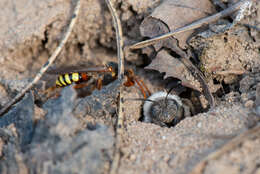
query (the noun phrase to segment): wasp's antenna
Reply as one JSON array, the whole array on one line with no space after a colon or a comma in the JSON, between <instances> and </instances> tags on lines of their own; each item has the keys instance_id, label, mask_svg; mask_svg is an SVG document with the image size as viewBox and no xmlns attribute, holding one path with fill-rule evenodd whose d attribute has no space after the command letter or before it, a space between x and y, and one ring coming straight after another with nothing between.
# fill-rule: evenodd
<instances>
[{"instance_id":1,"label":"wasp's antenna","mask_svg":"<svg viewBox=\"0 0 260 174\"><path fill-rule=\"evenodd\" d=\"M146 103L146 101L159 104L159 102L149 99L139 98L127 98L124 100L134 100L145 101Z\"/></svg>"}]
</instances>

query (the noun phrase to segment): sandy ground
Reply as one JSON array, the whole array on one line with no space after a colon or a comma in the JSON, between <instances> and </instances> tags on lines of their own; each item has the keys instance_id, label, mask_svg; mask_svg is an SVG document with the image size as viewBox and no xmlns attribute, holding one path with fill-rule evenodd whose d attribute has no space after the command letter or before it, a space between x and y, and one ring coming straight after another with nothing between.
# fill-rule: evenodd
<instances>
[{"instance_id":1,"label":"sandy ground","mask_svg":"<svg viewBox=\"0 0 260 174\"><path fill-rule=\"evenodd\" d=\"M176 126L164 127L151 123L142 123L142 101L127 100L125 104L125 127L123 135L123 142L120 148L121 152L121 158L118 173L175 173L180 174L189 173L199 162L225 145L235 137L259 124L259 113L257 109L260 104L260 41L260 2L254 2L251 14L230 29L224 32L210 35L205 31L190 40L193 53L197 56L196 65L204 74L211 91L214 95L217 107L206 110L203 106L197 107L196 114L180 121ZM1 129L0 140L0 173L53 173L57 172L66 173L107 173L111 163L115 140L114 126L116 119L116 109L117 99L116 92L106 93L106 87L103 92L95 91L89 98L77 99L76 94L69 89L63 90L60 97L47 99L37 95L47 87L54 85L56 77L46 74L34 88L32 93L25 98L0 120ZM76 1L62 0L33 0L29 2L24 0L16 1L0 0L0 5L5 7L0 13L0 63L1 67L0 80L0 107L12 98L32 79L56 48L69 21ZM87 66L102 65L110 61L116 61L116 42L110 14L104 0L82 0L80 12L76 25L65 47L54 64L52 68L74 65L83 65ZM260 140L259 136L246 139L240 144L218 158L207 163L202 173L249 173L260 174ZM118 13L122 22L125 40L127 44L145 39L141 35L139 28L144 18L150 15L163 1L155 0L134 1L130 0L115 1ZM143 69L154 59L155 50L148 48L126 53L127 67L133 68L138 76L142 79L152 93L162 90L166 91L165 85L167 80L163 80L163 74L155 71ZM143 98L142 94L136 85L125 89L124 94L125 98ZM190 89L180 95L197 103ZM107 88L118 89L113 84ZM17 169L9 169L15 165ZM24 120L20 122L15 117ZM17 161L14 165L12 160ZM248 26L258 27L257 29Z\"/></svg>"}]
</instances>

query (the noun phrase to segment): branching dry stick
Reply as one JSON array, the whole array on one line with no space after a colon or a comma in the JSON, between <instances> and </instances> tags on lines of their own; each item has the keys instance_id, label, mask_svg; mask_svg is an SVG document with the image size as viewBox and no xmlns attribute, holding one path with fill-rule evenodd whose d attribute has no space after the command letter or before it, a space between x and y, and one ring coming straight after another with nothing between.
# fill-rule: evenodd
<instances>
[{"instance_id":1,"label":"branching dry stick","mask_svg":"<svg viewBox=\"0 0 260 174\"><path fill-rule=\"evenodd\" d=\"M122 81L124 77L124 60L123 43L123 39L122 28L120 20L112 3L110 0L106 0L106 2L108 6L113 19L114 29L115 27L116 33L117 46L118 66L118 71L119 69L118 76L118 80ZM122 142L123 124L124 118L123 107L124 100L122 95L123 93L123 85L120 86L119 98L119 102L118 117L116 129L116 141L114 155L110 170L110 174L114 174L117 173L118 165L119 167L120 155L120 146Z\"/></svg>"},{"instance_id":2,"label":"branching dry stick","mask_svg":"<svg viewBox=\"0 0 260 174\"><path fill-rule=\"evenodd\" d=\"M55 60L61 51L68 39L71 33L74 26L79 13L80 5L80 0L78 0L73 13L69 26L62 40L59 45L51 56L46 63L42 67L38 73L35 77L32 82L31 82L18 94L0 110L0 116L1 116L14 104L23 97L25 93L29 90L39 81L42 76L50 66Z\"/></svg>"},{"instance_id":3,"label":"branching dry stick","mask_svg":"<svg viewBox=\"0 0 260 174\"><path fill-rule=\"evenodd\" d=\"M224 10L211 16L207 17L204 18L187 25L183 27L178 28L175 30L165 34L155 37L151 39L140 42L137 43L128 47L130 49L139 49L153 44L161 40L166 39L172 36L186 31L195 29L200 27L203 25L208 24L215 21L219 19L227 16L238 10L240 10L241 6L245 5L245 3L248 3L252 1L253 0L242 0Z\"/></svg>"}]
</instances>

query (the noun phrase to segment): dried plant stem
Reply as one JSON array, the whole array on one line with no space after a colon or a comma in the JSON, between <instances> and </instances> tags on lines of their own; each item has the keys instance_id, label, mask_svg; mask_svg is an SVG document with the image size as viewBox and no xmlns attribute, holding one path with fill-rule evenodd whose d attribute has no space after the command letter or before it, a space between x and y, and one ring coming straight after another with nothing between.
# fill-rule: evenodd
<instances>
[{"instance_id":1,"label":"dried plant stem","mask_svg":"<svg viewBox=\"0 0 260 174\"><path fill-rule=\"evenodd\" d=\"M123 123L124 119L123 106L124 101L123 98L123 85L120 86L119 97L119 102L118 117L116 129L116 138L114 155L112 163L110 170L110 174L114 174L117 173L118 165L119 167L120 157L120 146L122 142L122 134L124 130ZM117 46L118 66L118 80L122 81L124 77L124 60L123 43L123 39L122 28L120 20L112 3L110 0L106 0L106 2L108 6L113 19L114 29L115 27L116 33Z\"/></svg>"},{"instance_id":2,"label":"dried plant stem","mask_svg":"<svg viewBox=\"0 0 260 174\"><path fill-rule=\"evenodd\" d=\"M200 83L203 90L203 92L208 101L211 108L214 108L215 106L215 101L213 96L211 92L210 91L208 84L207 85L206 80L204 76L200 70L195 66L192 63L188 58L180 58L180 60L186 67L191 73L195 78L197 78Z\"/></svg>"},{"instance_id":3,"label":"dried plant stem","mask_svg":"<svg viewBox=\"0 0 260 174\"><path fill-rule=\"evenodd\" d=\"M118 65L118 79L121 80L123 79L124 75L124 60L123 43L123 36L121 22L112 3L110 0L106 0L106 2L108 6L113 19L114 29L115 27L116 33L117 47Z\"/></svg>"},{"instance_id":4,"label":"dried plant stem","mask_svg":"<svg viewBox=\"0 0 260 174\"><path fill-rule=\"evenodd\" d=\"M128 47L130 49L139 49L153 44L161 40L166 39L172 36L186 31L195 29L200 27L203 25L208 24L217 20L221 18L229 15L238 10L240 10L241 6L251 0L241 0L228 8L222 11L211 16L206 17L202 19L196 21L183 27L178 28L175 30L165 34L155 37L151 39L140 42L139 42Z\"/></svg>"},{"instance_id":5,"label":"dried plant stem","mask_svg":"<svg viewBox=\"0 0 260 174\"><path fill-rule=\"evenodd\" d=\"M76 22L79 13L80 5L80 0L78 0L73 13L69 26L62 40L59 45L51 56L46 63L42 67L35 77L32 82L31 82L20 92L9 102L0 110L0 116L1 116L14 104L23 97L25 93L29 90L39 81L42 76L50 66L55 60L61 51L68 39Z\"/></svg>"},{"instance_id":6,"label":"dried plant stem","mask_svg":"<svg viewBox=\"0 0 260 174\"><path fill-rule=\"evenodd\" d=\"M215 74L218 75L223 75L224 76L232 74L238 75L242 75L246 73L246 70L234 70L236 69L232 70L233 69L229 70L221 71L216 71Z\"/></svg>"}]
</instances>

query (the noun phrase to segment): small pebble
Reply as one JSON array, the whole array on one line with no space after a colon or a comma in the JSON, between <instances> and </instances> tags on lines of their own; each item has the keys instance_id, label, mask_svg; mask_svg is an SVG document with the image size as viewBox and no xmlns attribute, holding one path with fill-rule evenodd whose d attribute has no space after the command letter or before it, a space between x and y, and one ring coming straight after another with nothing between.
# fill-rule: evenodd
<instances>
[{"instance_id":1,"label":"small pebble","mask_svg":"<svg viewBox=\"0 0 260 174\"><path fill-rule=\"evenodd\" d=\"M130 156L130 160L133 161L136 159L136 155L132 154Z\"/></svg>"},{"instance_id":2,"label":"small pebble","mask_svg":"<svg viewBox=\"0 0 260 174\"><path fill-rule=\"evenodd\" d=\"M0 99L1 97L0 104L2 105L6 104L10 98L9 99L8 93L5 88L1 83L0 86Z\"/></svg>"},{"instance_id":3,"label":"small pebble","mask_svg":"<svg viewBox=\"0 0 260 174\"><path fill-rule=\"evenodd\" d=\"M197 125L198 128L201 128L202 127L202 123L200 121Z\"/></svg>"},{"instance_id":4,"label":"small pebble","mask_svg":"<svg viewBox=\"0 0 260 174\"><path fill-rule=\"evenodd\" d=\"M246 93L242 93L241 96L241 100L242 102L246 102L248 99L248 94Z\"/></svg>"},{"instance_id":5,"label":"small pebble","mask_svg":"<svg viewBox=\"0 0 260 174\"><path fill-rule=\"evenodd\" d=\"M247 108L253 108L254 104L255 103L251 100L249 100L245 102L244 106Z\"/></svg>"}]
</instances>

